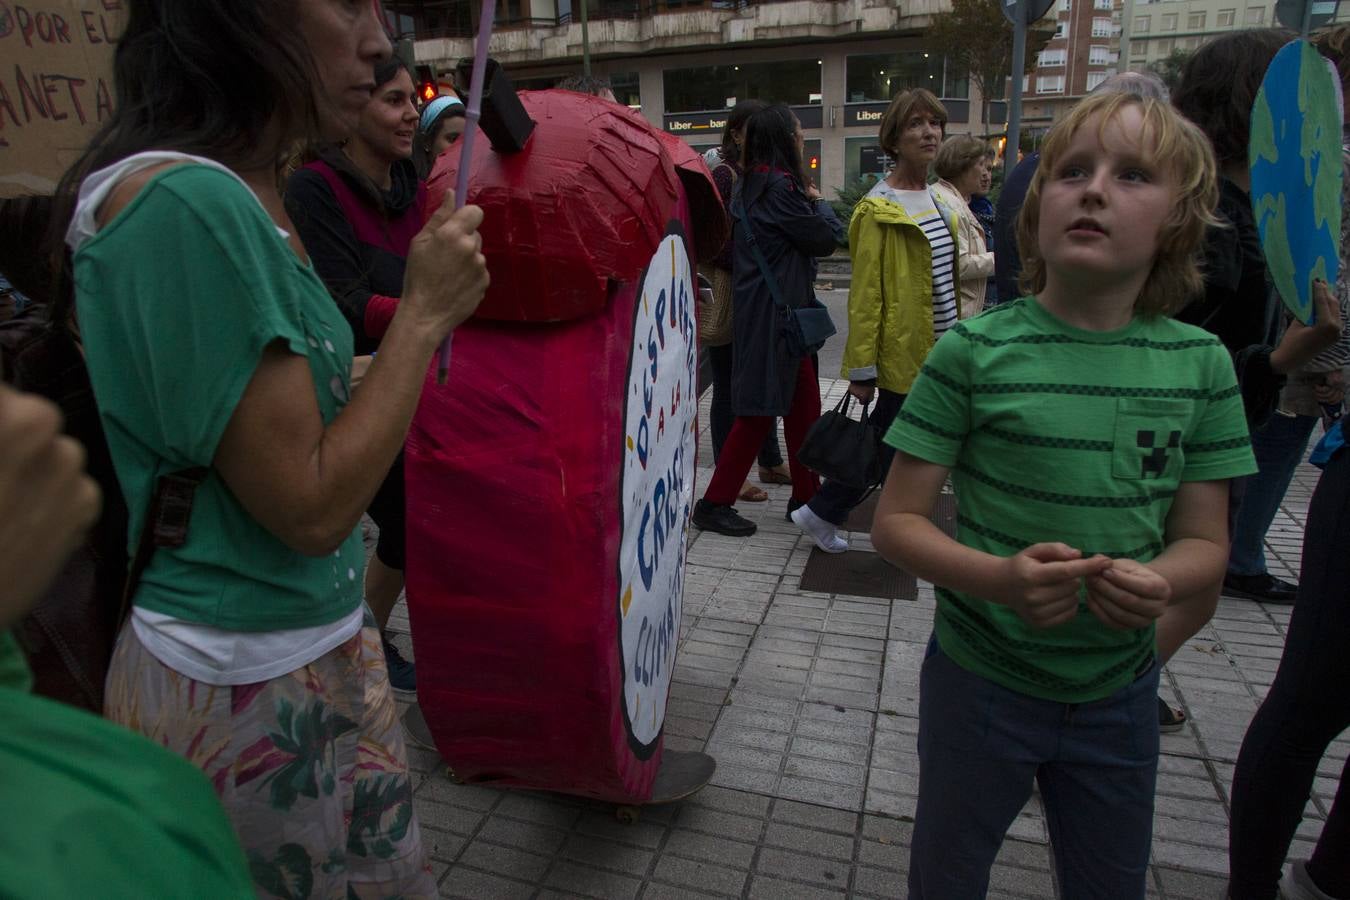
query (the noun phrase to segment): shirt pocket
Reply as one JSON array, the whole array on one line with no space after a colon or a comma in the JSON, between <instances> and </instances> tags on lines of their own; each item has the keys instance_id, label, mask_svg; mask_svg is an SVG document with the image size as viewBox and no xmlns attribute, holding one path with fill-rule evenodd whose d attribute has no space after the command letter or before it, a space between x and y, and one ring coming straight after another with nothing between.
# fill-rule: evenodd
<instances>
[{"instance_id":1,"label":"shirt pocket","mask_svg":"<svg viewBox=\"0 0 1350 900\"><path fill-rule=\"evenodd\" d=\"M1113 477L1124 480L1176 484L1184 467L1184 438L1193 404L1184 400L1144 398L1119 398L1116 402L1112 468Z\"/></svg>"}]
</instances>

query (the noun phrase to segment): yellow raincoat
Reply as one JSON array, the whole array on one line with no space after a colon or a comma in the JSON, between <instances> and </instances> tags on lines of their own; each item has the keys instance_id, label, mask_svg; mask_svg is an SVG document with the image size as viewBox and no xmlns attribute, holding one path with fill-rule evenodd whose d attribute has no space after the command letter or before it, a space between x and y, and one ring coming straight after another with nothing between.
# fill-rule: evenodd
<instances>
[{"instance_id":1,"label":"yellow raincoat","mask_svg":"<svg viewBox=\"0 0 1350 900\"><path fill-rule=\"evenodd\" d=\"M932 293L933 289L931 249L927 237L901 205L881 197L867 196L856 205L849 227L852 274L848 309L849 327L841 374L850 381L865 381L875 378L880 388L907 395L934 342ZM936 205L956 241L957 215L937 197Z\"/></svg>"}]
</instances>

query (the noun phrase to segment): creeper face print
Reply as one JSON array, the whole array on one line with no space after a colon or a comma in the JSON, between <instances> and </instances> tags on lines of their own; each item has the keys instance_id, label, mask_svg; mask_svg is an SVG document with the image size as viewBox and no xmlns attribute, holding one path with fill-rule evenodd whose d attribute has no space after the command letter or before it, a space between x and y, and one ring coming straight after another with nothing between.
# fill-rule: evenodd
<instances>
[{"instance_id":1,"label":"creeper face print","mask_svg":"<svg viewBox=\"0 0 1350 900\"><path fill-rule=\"evenodd\" d=\"M1161 477L1166 471L1170 456L1169 451L1179 449L1181 436L1180 430L1171 430L1165 444L1158 444L1158 431L1141 429L1137 433L1137 445L1142 452L1140 478Z\"/></svg>"}]
</instances>

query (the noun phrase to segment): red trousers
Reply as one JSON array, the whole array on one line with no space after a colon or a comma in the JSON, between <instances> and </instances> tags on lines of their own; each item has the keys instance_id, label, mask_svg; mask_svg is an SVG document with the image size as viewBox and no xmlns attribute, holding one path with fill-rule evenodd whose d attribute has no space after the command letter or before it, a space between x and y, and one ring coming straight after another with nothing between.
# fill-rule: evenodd
<instances>
[{"instance_id":1,"label":"red trousers","mask_svg":"<svg viewBox=\"0 0 1350 900\"><path fill-rule=\"evenodd\" d=\"M720 452L713 475L704 494L704 499L717 505L733 505L767 434L775 419L769 416L737 416ZM809 356L799 363L791 408L783 420L788 461L792 479L792 498L802 503L809 502L820 485L818 476L799 462L798 451L810 426L819 418L821 412L819 388L814 365Z\"/></svg>"}]
</instances>

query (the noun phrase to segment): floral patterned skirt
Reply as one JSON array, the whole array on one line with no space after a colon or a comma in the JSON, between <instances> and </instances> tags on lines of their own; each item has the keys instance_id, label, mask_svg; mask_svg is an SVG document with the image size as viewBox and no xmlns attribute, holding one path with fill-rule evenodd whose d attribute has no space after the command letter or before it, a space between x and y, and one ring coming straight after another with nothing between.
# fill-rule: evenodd
<instances>
[{"instance_id":1,"label":"floral patterned skirt","mask_svg":"<svg viewBox=\"0 0 1350 900\"><path fill-rule=\"evenodd\" d=\"M302 668L263 683L219 687L193 680L163 665L143 647L129 623L121 632L107 680L105 716L186 757L207 775L221 799L245 849L258 896L284 898L435 898L438 891L426 861L413 802L403 733L389 684L380 635L368 612L363 629L345 643Z\"/></svg>"}]
</instances>

